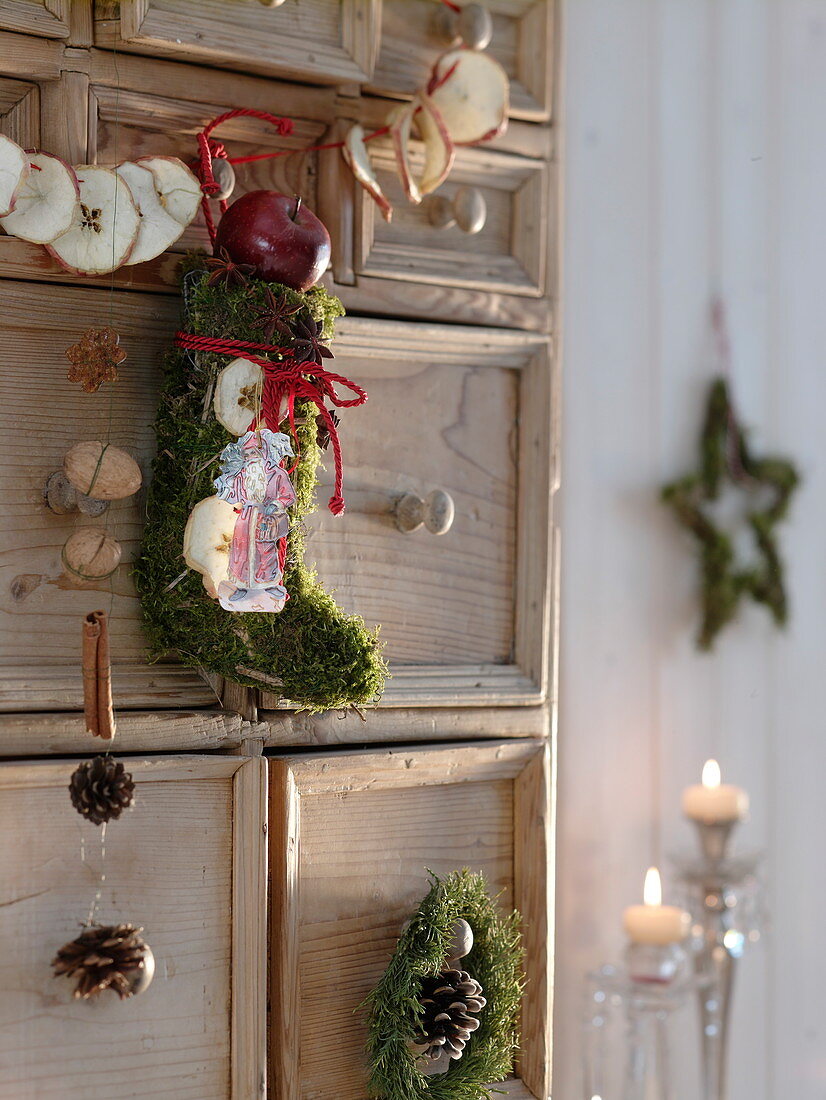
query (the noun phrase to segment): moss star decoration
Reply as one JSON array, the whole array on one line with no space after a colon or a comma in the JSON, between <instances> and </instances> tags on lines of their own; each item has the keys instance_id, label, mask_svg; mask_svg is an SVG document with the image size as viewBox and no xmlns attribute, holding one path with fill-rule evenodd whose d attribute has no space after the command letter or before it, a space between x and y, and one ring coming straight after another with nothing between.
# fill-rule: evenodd
<instances>
[{"instance_id":1,"label":"moss star decoration","mask_svg":"<svg viewBox=\"0 0 826 1100\"><path fill-rule=\"evenodd\" d=\"M71 365L66 375L70 382L81 382L85 392L96 392L102 383L116 380L118 376L117 366L126 359L128 353L119 346L119 336L113 328L108 326L101 328L90 328L85 331L78 342L69 347L65 354Z\"/></svg>"},{"instance_id":2,"label":"moss star decoration","mask_svg":"<svg viewBox=\"0 0 826 1100\"><path fill-rule=\"evenodd\" d=\"M672 508L679 522L692 533L700 547L702 579L702 621L697 640L699 649L710 650L720 630L735 617L742 598L748 596L767 607L779 626L787 621L787 598L775 527L786 517L792 496L799 483L798 471L790 461L776 457L756 458L749 449L745 434L736 421L725 379L714 380L710 391L701 438L701 460L699 470L665 486L661 492L662 500ZM746 520L755 540L758 558L752 567L738 566L730 535L716 525L709 507L718 499L725 478L751 496L757 504L746 513Z\"/></svg>"}]
</instances>

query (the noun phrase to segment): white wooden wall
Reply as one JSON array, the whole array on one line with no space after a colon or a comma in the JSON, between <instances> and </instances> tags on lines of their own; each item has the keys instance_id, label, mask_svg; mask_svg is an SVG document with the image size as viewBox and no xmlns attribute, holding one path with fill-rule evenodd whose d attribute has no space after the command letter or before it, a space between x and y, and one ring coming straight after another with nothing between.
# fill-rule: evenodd
<instances>
[{"instance_id":1,"label":"white wooden wall","mask_svg":"<svg viewBox=\"0 0 826 1100\"><path fill-rule=\"evenodd\" d=\"M718 756L725 776L751 791L753 811L739 843L765 849L771 929L742 963L735 1003L732 1100L822 1100L826 1095L826 662L826 0L567 0L565 13L566 99L566 199L563 628L560 748L555 1100L580 1100L582 976L586 970L621 953L621 908L639 898L645 866L694 840L678 809L681 788L697 779L705 757ZM734 357L732 379L743 421L754 426L754 445L793 456L806 477L782 536L791 587L792 622L784 635L773 631L763 610L750 608L709 657L693 648L695 555L656 500L659 484L691 467L708 378L708 302L719 290L727 302ZM676 1095L699 1099L696 1071L689 1058ZM696 1037L692 1016L683 1029L689 1056Z\"/></svg>"}]
</instances>

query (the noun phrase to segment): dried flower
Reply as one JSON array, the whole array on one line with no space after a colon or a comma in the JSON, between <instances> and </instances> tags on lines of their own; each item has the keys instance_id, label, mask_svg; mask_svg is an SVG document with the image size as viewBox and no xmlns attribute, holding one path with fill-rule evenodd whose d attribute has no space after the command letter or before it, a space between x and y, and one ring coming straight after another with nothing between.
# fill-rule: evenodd
<instances>
[{"instance_id":1,"label":"dried flower","mask_svg":"<svg viewBox=\"0 0 826 1100\"><path fill-rule=\"evenodd\" d=\"M65 354L71 365L66 375L70 382L81 382L85 391L91 393L97 391L102 383L116 380L118 376L117 366L127 358L127 353L119 345L119 336L113 328L107 326L102 328L90 328L84 332L79 341L68 348Z\"/></svg>"},{"instance_id":2,"label":"dried flower","mask_svg":"<svg viewBox=\"0 0 826 1100\"><path fill-rule=\"evenodd\" d=\"M321 365L324 358L333 358L333 352L321 340L322 327L313 317L308 315L294 322L292 331L294 336L293 354L297 362L311 362Z\"/></svg>"},{"instance_id":3,"label":"dried flower","mask_svg":"<svg viewBox=\"0 0 826 1100\"><path fill-rule=\"evenodd\" d=\"M249 276L253 274L255 269L253 265L236 263L230 256L226 249L221 247L216 255L207 258L206 265L210 272L206 283L211 286L222 285L228 287L236 287L248 285Z\"/></svg>"},{"instance_id":4,"label":"dried flower","mask_svg":"<svg viewBox=\"0 0 826 1100\"><path fill-rule=\"evenodd\" d=\"M301 309L300 303L293 303L289 302L285 293L277 295L268 287L265 292L265 304L255 312L253 324L261 329L266 342L272 344L276 332L287 338L292 339L292 330L287 321Z\"/></svg>"}]
</instances>

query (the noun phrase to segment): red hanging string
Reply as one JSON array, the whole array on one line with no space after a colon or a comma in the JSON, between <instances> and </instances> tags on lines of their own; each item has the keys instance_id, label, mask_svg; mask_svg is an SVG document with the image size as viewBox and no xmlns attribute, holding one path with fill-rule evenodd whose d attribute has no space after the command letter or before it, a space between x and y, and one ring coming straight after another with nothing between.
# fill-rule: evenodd
<instances>
[{"instance_id":1,"label":"red hanging string","mask_svg":"<svg viewBox=\"0 0 826 1100\"><path fill-rule=\"evenodd\" d=\"M343 514L345 507L343 497L343 463L340 441L335 423L325 403L325 399L338 409L363 405L368 396L362 388L342 375L327 370L313 361L296 362L291 348L239 340L213 338L179 331L174 338L176 346L186 349L235 356L240 353L263 370L262 414L269 427L277 428L285 416L281 411L284 405L294 435L296 434L295 411L295 400L308 400L316 406L329 434L335 468L334 491L328 503L329 510L335 515ZM251 350L284 356L284 360L279 363L250 353ZM334 389L338 385L350 390L356 397L349 399L341 398Z\"/></svg>"}]
</instances>

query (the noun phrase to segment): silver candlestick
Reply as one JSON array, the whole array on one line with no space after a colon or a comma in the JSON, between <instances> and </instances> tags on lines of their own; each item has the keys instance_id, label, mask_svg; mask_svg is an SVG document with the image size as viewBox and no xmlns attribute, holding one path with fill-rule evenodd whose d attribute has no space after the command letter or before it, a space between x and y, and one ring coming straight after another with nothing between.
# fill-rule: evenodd
<instances>
[{"instance_id":1,"label":"silver candlestick","mask_svg":"<svg viewBox=\"0 0 826 1100\"><path fill-rule=\"evenodd\" d=\"M695 821L702 854L700 859L678 858L675 862L686 893L686 904L693 917L694 963L697 974L703 1061L703 1100L725 1100L728 1095L727 1074L729 1032L735 965L749 942L759 938L756 915L756 872L759 856L729 857L729 845L735 822L709 823Z\"/></svg>"}]
</instances>

